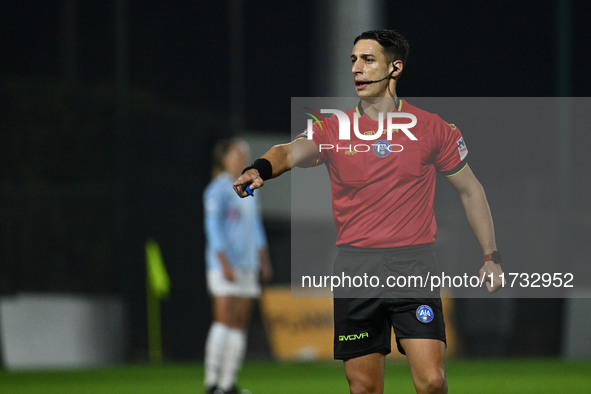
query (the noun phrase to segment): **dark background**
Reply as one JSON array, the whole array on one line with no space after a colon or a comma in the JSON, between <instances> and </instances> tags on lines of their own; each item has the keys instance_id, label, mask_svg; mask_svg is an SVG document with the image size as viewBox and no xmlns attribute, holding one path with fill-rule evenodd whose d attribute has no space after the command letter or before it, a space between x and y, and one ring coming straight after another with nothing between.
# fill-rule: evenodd
<instances>
[{"instance_id":1,"label":"dark background","mask_svg":"<svg viewBox=\"0 0 591 394\"><path fill-rule=\"evenodd\" d=\"M0 81L0 295L29 291L120 295L129 310L129 359L144 359L146 354L144 242L148 236L159 241L172 283L171 297L163 303L163 329L165 356L170 359L194 359L202 356L204 339L211 315L204 285L204 240L201 196L210 174L210 150L216 139L237 133L231 122L237 81L244 82L244 118L240 128L268 133L285 132L290 129L290 97L319 95L313 81L322 63L317 44L328 45L318 33L332 14L327 2L248 2L244 9L241 75L231 68L230 27L227 1L3 1L0 5L1 42ZM543 1L447 2L381 2L382 26L402 31L412 46L398 94L403 97L513 97L590 96L589 57L589 3L585 1ZM281 262L288 254L289 222L265 218L274 262ZM561 300L519 300L532 313L522 321L537 321L539 309L559 319ZM571 182L586 176L585 150L591 141L586 130L575 130L574 150L578 169ZM566 36L559 35L559 7L568 9ZM289 267L276 264L276 282L289 281ZM507 346L506 354L526 354L532 349ZM550 345L537 352L557 355L560 345ZM494 178L494 167L483 164L484 178ZM494 165L510 167L512 163L500 159ZM348 53L343 53L343 67L349 67ZM559 335L559 323L548 332ZM480 146L475 135L471 144ZM350 42L359 33L351 32Z\"/></svg>"}]
</instances>

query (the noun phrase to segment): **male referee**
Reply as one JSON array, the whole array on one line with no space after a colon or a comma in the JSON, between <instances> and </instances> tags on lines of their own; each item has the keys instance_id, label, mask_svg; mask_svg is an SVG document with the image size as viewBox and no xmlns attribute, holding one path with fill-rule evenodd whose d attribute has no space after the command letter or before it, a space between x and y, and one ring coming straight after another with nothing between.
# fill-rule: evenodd
<instances>
[{"instance_id":1,"label":"male referee","mask_svg":"<svg viewBox=\"0 0 591 394\"><path fill-rule=\"evenodd\" d=\"M380 113L400 112L415 115L417 122L411 131L416 140L410 140L405 133L397 132L373 144L373 151L359 152L327 148L339 144L338 116L329 117L327 130L315 127L311 140L305 132L290 143L274 146L244 171L234 184L235 192L242 197L248 197L247 185L252 190L262 187L265 180L276 177L296 166L305 167L325 164L331 181L333 210L339 252L335 262L335 268L357 264L372 264L379 261L389 264L411 261L431 267L433 257L431 246L435 241L436 231L433 204L436 174L440 173L453 185L461 200L469 223L483 251L484 263L479 273L494 280L486 286L491 293L500 287L500 255L496 248L492 218L483 188L466 162L467 148L458 128L445 122L438 116L422 110L397 97L396 84L406 64L408 44L402 35L393 30L373 30L361 34L355 39L351 57L354 86L360 101L356 108L346 112L352 126L356 120L362 134L383 129L377 122ZM396 335L398 350L407 356L416 393L447 393L447 384L445 370L445 328L440 298L340 298L334 297L335 338L335 358L344 360L344 367L351 393L383 393L385 357L390 351L390 338L392 327ZM350 144L368 143L351 132ZM342 337L352 333L359 334L356 341L340 341Z\"/></svg>"}]
</instances>

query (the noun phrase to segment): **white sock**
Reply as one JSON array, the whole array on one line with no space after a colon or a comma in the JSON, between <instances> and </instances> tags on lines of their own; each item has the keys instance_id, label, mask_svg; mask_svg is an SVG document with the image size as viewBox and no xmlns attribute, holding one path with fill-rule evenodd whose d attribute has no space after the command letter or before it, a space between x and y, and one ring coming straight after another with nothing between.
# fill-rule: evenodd
<instances>
[{"instance_id":1,"label":"white sock","mask_svg":"<svg viewBox=\"0 0 591 394\"><path fill-rule=\"evenodd\" d=\"M231 329L227 326L219 322L213 322L211 326L206 340L205 351L205 378L204 383L206 387L210 387L216 385L218 381L224 356L226 349L228 333Z\"/></svg>"},{"instance_id":2,"label":"white sock","mask_svg":"<svg viewBox=\"0 0 591 394\"><path fill-rule=\"evenodd\" d=\"M240 371L246 350L246 336L245 331L237 329L228 329L226 336L226 345L219 383L219 387L224 390L229 390L234 384L236 380L238 372Z\"/></svg>"}]
</instances>

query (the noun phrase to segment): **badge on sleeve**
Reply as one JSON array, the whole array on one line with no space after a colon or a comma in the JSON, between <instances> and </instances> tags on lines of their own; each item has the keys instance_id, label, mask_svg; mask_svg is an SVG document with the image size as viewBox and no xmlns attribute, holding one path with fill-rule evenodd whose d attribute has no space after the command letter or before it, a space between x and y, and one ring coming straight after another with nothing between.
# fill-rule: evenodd
<instances>
[{"instance_id":1,"label":"badge on sleeve","mask_svg":"<svg viewBox=\"0 0 591 394\"><path fill-rule=\"evenodd\" d=\"M466 145L463 139L463 137L461 137L457 142L458 146L458 150L460 155L460 160L464 160L467 154L468 154L468 150Z\"/></svg>"}]
</instances>

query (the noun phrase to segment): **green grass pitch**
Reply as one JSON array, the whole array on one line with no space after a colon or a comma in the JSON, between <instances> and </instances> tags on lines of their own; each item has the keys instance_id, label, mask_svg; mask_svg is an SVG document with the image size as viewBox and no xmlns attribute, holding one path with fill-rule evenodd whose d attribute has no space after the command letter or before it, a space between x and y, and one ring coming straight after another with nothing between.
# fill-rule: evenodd
<instances>
[{"instance_id":1,"label":"green grass pitch","mask_svg":"<svg viewBox=\"0 0 591 394\"><path fill-rule=\"evenodd\" d=\"M188 393L202 393L203 364L166 364L160 368L140 365L88 370L35 372L14 372L0 371L0 393L5 394L92 394L97 393L121 394L154 393L165 394ZM591 393L591 361L564 361L552 359L500 359L480 360L448 360L447 370L450 393L575 393ZM282 363L255 361L247 361L241 373L239 382L242 387L250 389L253 394L277 393L294 394L314 394L349 393L341 362L291 363ZM387 362L385 393L414 393L408 366L403 362Z\"/></svg>"}]
</instances>

